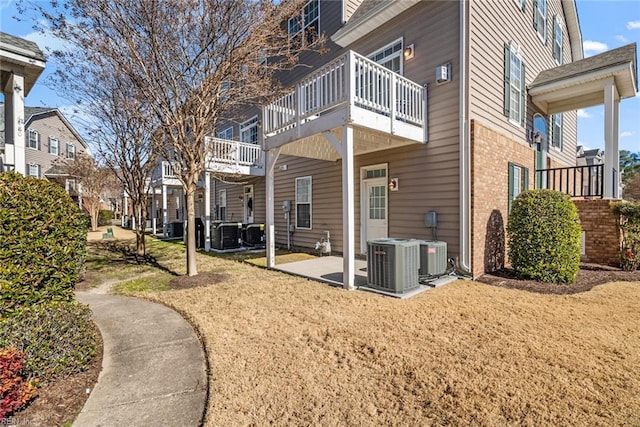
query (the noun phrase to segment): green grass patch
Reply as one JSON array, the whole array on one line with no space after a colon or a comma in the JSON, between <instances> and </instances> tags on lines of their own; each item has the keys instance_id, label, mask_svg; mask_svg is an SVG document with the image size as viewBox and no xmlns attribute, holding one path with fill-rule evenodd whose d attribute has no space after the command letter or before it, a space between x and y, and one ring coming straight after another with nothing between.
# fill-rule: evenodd
<instances>
[{"instance_id":1,"label":"green grass patch","mask_svg":"<svg viewBox=\"0 0 640 427\"><path fill-rule=\"evenodd\" d=\"M122 282L115 286L114 291L118 294L130 294L144 292L156 292L165 291L170 289L168 285L169 282L174 276L168 274L160 276L153 276L135 279L128 281Z\"/></svg>"}]
</instances>

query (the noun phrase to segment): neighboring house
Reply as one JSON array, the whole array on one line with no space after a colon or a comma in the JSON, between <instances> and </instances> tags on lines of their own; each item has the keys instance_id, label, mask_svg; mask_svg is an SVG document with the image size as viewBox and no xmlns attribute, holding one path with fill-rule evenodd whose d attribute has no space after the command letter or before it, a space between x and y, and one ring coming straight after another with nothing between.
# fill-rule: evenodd
<instances>
[{"instance_id":1,"label":"neighboring house","mask_svg":"<svg viewBox=\"0 0 640 427\"><path fill-rule=\"evenodd\" d=\"M75 180L65 172L59 161L63 159L74 160L75 156L88 150L88 146L83 139L58 109L46 107L24 107L25 121L24 128L24 151L25 175L57 182L64 187L73 197L77 197L79 189ZM5 138L4 122L0 122L0 142ZM0 114L4 109L4 104L0 104Z\"/></svg>"},{"instance_id":2,"label":"neighboring house","mask_svg":"<svg viewBox=\"0 0 640 427\"><path fill-rule=\"evenodd\" d=\"M310 248L329 230L333 250L344 254L344 287L354 287L354 256L367 253L367 240L384 237L427 239L435 237L448 243L448 254L475 277L505 265L505 227L512 200L524 189L548 186L545 170L576 167L577 109L605 104L605 151L618 152L617 127L619 100L635 96L637 85L635 44L584 59L575 0L436 1L346 0L340 1L308 0L298 20L287 23L293 38L308 28L328 36L327 54L304 53L300 59L312 68L299 67L281 79L293 91L258 111L247 111L246 120L220 127L212 144L209 171L203 179L201 214L207 220L266 222L268 266L274 266L274 245L292 242L294 246ZM172 208L168 190L175 186L168 163L158 174L157 185L163 186L161 211L165 223L179 219L184 198L178 193ZM616 158L608 155L603 168L603 197L619 198ZM210 176L223 165L238 178L211 182ZM246 151L260 144L266 152L264 163L258 154L243 163ZM436 211L436 229L427 228L425 214ZM218 146L234 146L217 155Z\"/></svg>"},{"instance_id":3,"label":"neighboring house","mask_svg":"<svg viewBox=\"0 0 640 427\"><path fill-rule=\"evenodd\" d=\"M3 126L2 132L3 138L0 143L0 171L10 169L15 170L23 175L27 173L25 158L25 124L24 99L28 94L45 67L46 62L44 55L37 45L33 42L0 32L0 88L3 94L5 106L1 115Z\"/></svg>"}]
</instances>

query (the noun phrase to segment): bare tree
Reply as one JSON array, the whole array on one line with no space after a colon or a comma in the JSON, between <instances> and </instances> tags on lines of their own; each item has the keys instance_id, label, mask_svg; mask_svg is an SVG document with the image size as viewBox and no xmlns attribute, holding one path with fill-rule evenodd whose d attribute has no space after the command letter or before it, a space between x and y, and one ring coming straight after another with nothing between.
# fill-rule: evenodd
<instances>
[{"instance_id":1,"label":"bare tree","mask_svg":"<svg viewBox=\"0 0 640 427\"><path fill-rule=\"evenodd\" d=\"M195 194L198 180L205 169L208 152L204 137L213 133L219 119L231 117L238 111L249 106L261 105L282 90L274 75L298 65L301 51L318 50L322 43L321 37L303 32L297 37L289 37L287 25L303 17L304 0L279 1L247 0L71 0L63 4L53 0L48 7L37 6L52 32L63 39L75 40L76 44L92 51L91 57L100 57L102 62L108 62L120 78L130 85L138 104L145 106L158 124L153 133L155 149L163 158L171 162L186 195L187 221L187 275L197 275L195 256Z\"/></svg>"},{"instance_id":2,"label":"bare tree","mask_svg":"<svg viewBox=\"0 0 640 427\"><path fill-rule=\"evenodd\" d=\"M98 217L102 201L102 194L115 186L116 182L113 172L108 168L99 166L91 156L85 153L79 153L72 159L64 159L57 161L64 169L67 174L73 177L80 185L80 192L82 199L84 208L88 211L91 221L91 230L96 231L98 227Z\"/></svg>"}]
</instances>

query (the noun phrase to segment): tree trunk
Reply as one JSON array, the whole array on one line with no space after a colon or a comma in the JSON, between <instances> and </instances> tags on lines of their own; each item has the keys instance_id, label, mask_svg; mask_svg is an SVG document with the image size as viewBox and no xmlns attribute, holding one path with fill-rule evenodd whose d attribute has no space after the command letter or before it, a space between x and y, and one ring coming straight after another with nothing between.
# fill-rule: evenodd
<instances>
[{"instance_id":1,"label":"tree trunk","mask_svg":"<svg viewBox=\"0 0 640 427\"><path fill-rule=\"evenodd\" d=\"M195 200L196 182L191 182L186 190L186 194L187 200L186 199L187 216L186 239L187 276L193 276L198 275L196 261L196 244L195 221Z\"/></svg>"},{"instance_id":2,"label":"tree trunk","mask_svg":"<svg viewBox=\"0 0 640 427\"><path fill-rule=\"evenodd\" d=\"M146 217L145 213L147 209L143 209L142 202L137 202L133 201L132 211L133 209L132 215L135 219L136 251L136 257L143 260L146 255L146 243L145 239Z\"/></svg>"},{"instance_id":3,"label":"tree trunk","mask_svg":"<svg viewBox=\"0 0 640 427\"><path fill-rule=\"evenodd\" d=\"M89 211L91 224L91 231L97 231L98 229L99 208L93 207L95 206L90 205L89 207Z\"/></svg>"}]
</instances>

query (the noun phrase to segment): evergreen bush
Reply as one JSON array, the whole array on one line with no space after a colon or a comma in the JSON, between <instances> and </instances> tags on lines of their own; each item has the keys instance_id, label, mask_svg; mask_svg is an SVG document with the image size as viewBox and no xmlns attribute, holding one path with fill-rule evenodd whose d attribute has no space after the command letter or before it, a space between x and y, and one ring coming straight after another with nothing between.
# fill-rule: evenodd
<instances>
[{"instance_id":1,"label":"evergreen bush","mask_svg":"<svg viewBox=\"0 0 640 427\"><path fill-rule=\"evenodd\" d=\"M18 315L0 319L0 348L15 347L26 355L24 370L29 376L48 381L58 376L74 374L85 370L97 352L97 337L91 317L91 312L88 306L73 302L58 302L54 301L35 305L21 309Z\"/></svg>"},{"instance_id":2,"label":"evergreen bush","mask_svg":"<svg viewBox=\"0 0 640 427\"><path fill-rule=\"evenodd\" d=\"M577 209L569 196L558 191L542 189L544 190L528 190L521 193L514 201L507 225L509 256L512 267L520 276L545 282L560 283L574 283L579 269L581 246L581 227Z\"/></svg>"},{"instance_id":3,"label":"evergreen bush","mask_svg":"<svg viewBox=\"0 0 640 427\"><path fill-rule=\"evenodd\" d=\"M24 177L14 172L0 173L0 317L11 315L24 306L50 300L69 301L73 298L73 290L83 271L86 254L86 240L87 226L81 212L61 186L47 181L30 177Z\"/></svg>"},{"instance_id":4,"label":"evergreen bush","mask_svg":"<svg viewBox=\"0 0 640 427\"><path fill-rule=\"evenodd\" d=\"M98 214L98 225L101 226L107 225L111 225L111 221L113 220L113 211L109 210L100 210Z\"/></svg>"}]
</instances>

